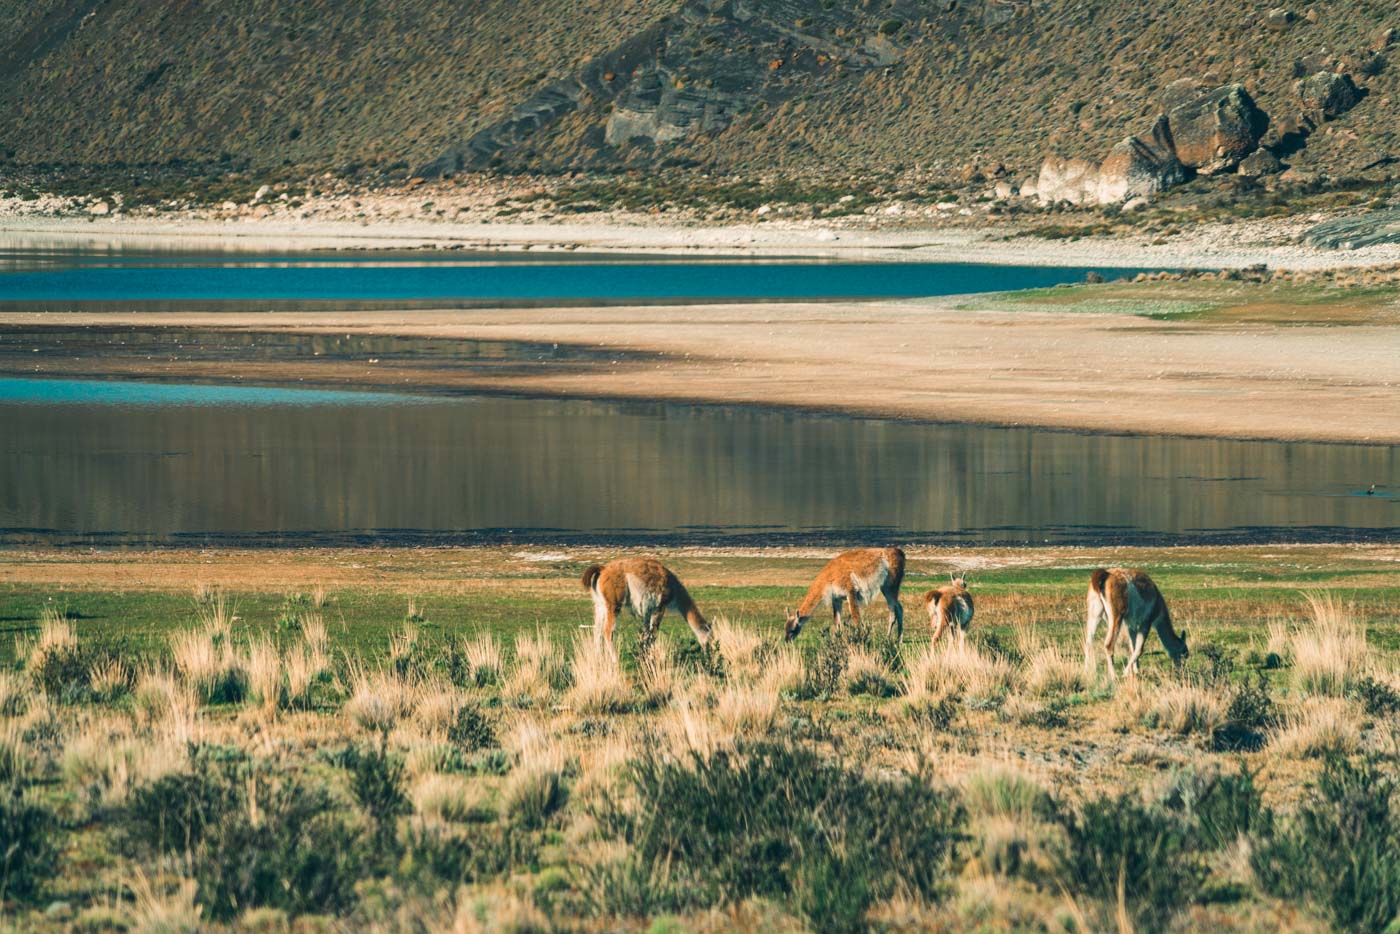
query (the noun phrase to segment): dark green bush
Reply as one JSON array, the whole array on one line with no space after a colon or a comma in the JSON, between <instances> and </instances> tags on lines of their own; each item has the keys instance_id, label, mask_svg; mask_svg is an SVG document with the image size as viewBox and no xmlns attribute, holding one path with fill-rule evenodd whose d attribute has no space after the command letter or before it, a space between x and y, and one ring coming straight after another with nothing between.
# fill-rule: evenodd
<instances>
[{"instance_id":1,"label":"dark green bush","mask_svg":"<svg viewBox=\"0 0 1400 934\"><path fill-rule=\"evenodd\" d=\"M1244 684L1234 690L1224 723L1213 734L1213 744L1218 751L1256 751L1265 745L1267 731L1277 724L1278 718L1270 691L1269 680L1260 672L1256 672L1255 680Z\"/></svg>"},{"instance_id":2,"label":"dark green bush","mask_svg":"<svg viewBox=\"0 0 1400 934\"><path fill-rule=\"evenodd\" d=\"M1098 798L1086 802L1079 812L1061 816L1066 838L1057 860L1061 884L1070 892L1083 893L1116 905L1121 885L1124 903L1139 925L1152 929L1161 928L1176 910L1196 900L1208 874L1190 823L1182 816L1160 807L1144 805L1135 790L1113 798Z\"/></svg>"},{"instance_id":3,"label":"dark green bush","mask_svg":"<svg viewBox=\"0 0 1400 934\"><path fill-rule=\"evenodd\" d=\"M776 743L764 743L683 763L650 754L630 764L628 776L633 794L648 805L636 811L609 801L596 814L604 830L632 844L628 864L605 868L589 878L595 904L610 903L611 910L634 914L734 902L756 896L784 901L803 913L816 931L862 929L868 906L902 888L932 901L941 897L954 861L955 844L962 838L963 812L953 797L922 777L904 781L879 780L806 748ZM629 905L619 904L619 894L599 887L622 882L635 900Z\"/></svg>"},{"instance_id":4,"label":"dark green bush","mask_svg":"<svg viewBox=\"0 0 1400 934\"><path fill-rule=\"evenodd\" d=\"M1368 715L1378 717L1400 715L1400 693L1386 684L1366 675L1354 687L1354 694L1362 703Z\"/></svg>"},{"instance_id":5,"label":"dark green bush","mask_svg":"<svg viewBox=\"0 0 1400 934\"><path fill-rule=\"evenodd\" d=\"M1272 832L1273 813L1262 805L1262 796L1254 781L1254 774L1242 766L1236 773L1223 773L1190 769L1178 775L1171 789L1163 798L1162 803L1167 809L1181 814L1191 823L1195 840L1200 848L1213 851L1226 847L1243 835L1266 836Z\"/></svg>"},{"instance_id":6,"label":"dark green bush","mask_svg":"<svg viewBox=\"0 0 1400 934\"><path fill-rule=\"evenodd\" d=\"M31 673L39 687L53 700L63 703L77 703L86 699L89 691L91 667L97 656L91 647L83 644L56 647L46 652Z\"/></svg>"},{"instance_id":7,"label":"dark green bush","mask_svg":"<svg viewBox=\"0 0 1400 934\"><path fill-rule=\"evenodd\" d=\"M54 813L30 794L30 782L20 763L8 760L0 762L0 906L8 899L20 901L28 899L37 893L45 881L52 878L58 862L58 823Z\"/></svg>"},{"instance_id":8,"label":"dark green bush","mask_svg":"<svg viewBox=\"0 0 1400 934\"><path fill-rule=\"evenodd\" d=\"M189 761L186 770L166 775L134 790L127 804L123 827L128 843L148 847L158 852L190 852L202 843L209 825L237 806L240 792L233 780L234 773L243 771L247 766L246 757L240 752L210 747L193 747L189 748Z\"/></svg>"},{"instance_id":9,"label":"dark green bush","mask_svg":"<svg viewBox=\"0 0 1400 934\"><path fill-rule=\"evenodd\" d=\"M1323 773L1316 787L1278 834L1256 845L1253 858L1255 872L1265 890L1279 897L1312 900L1324 908L1338 929L1383 932L1400 916L1400 780L1393 769L1371 760L1354 763L1335 755L1325 762Z\"/></svg>"},{"instance_id":10,"label":"dark green bush","mask_svg":"<svg viewBox=\"0 0 1400 934\"><path fill-rule=\"evenodd\" d=\"M448 739L460 752L468 754L497 746L497 739L493 723L476 703L468 703L459 708L452 724L448 729Z\"/></svg>"},{"instance_id":11,"label":"dark green bush","mask_svg":"<svg viewBox=\"0 0 1400 934\"><path fill-rule=\"evenodd\" d=\"M394 876L406 884L413 885L425 891L436 891L445 884L477 883L503 877L515 872L535 871L538 867L539 835L522 832L516 828L493 822L466 827L455 827L448 831L412 826L406 828L400 861Z\"/></svg>"},{"instance_id":12,"label":"dark green bush","mask_svg":"<svg viewBox=\"0 0 1400 934\"><path fill-rule=\"evenodd\" d=\"M843 637L834 635L819 644L804 656L803 677L795 692L798 699L807 700L829 698L838 692L849 661L849 645Z\"/></svg>"},{"instance_id":13,"label":"dark green bush","mask_svg":"<svg viewBox=\"0 0 1400 934\"><path fill-rule=\"evenodd\" d=\"M404 791L404 764L399 758L380 748L352 748L347 751L345 765L351 776L351 789L357 801L374 822L383 844L392 844L397 817L411 813L412 807Z\"/></svg>"},{"instance_id":14,"label":"dark green bush","mask_svg":"<svg viewBox=\"0 0 1400 934\"><path fill-rule=\"evenodd\" d=\"M198 886L197 899L210 918L226 922L247 908L274 907L294 914L343 911L354 902L355 883L370 871L377 848L361 826L345 818L345 805L333 799L323 786L306 785L296 776L261 767L236 752L205 747L192 750L188 769L135 790L126 817L126 843L186 858Z\"/></svg>"}]
</instances>

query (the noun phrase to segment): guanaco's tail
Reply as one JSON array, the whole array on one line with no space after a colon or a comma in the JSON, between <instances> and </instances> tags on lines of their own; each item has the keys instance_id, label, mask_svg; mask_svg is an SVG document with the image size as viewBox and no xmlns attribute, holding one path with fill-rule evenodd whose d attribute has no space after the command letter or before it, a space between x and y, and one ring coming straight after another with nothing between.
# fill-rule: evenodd
<instances>
[{"instance_id":1,"label":"guanaco's tail","mask_svg":"<svg viewBox=\"0 0 1400 934\"><path fill-rule=\"evenodd\" d=\"M940 588L934 588L925 592L922 596L922 602L926 604L935 599L940 595Z\"/></svg>"},{"instance_id":2,"label":"guanaco's tail","mask_svg":"<svg viewBox=\"0 0 1400 934\"><path fill-rule=\"evenodd\" d=\"M582 578L582 585L585 590L593 590L600 575L603 569L601 565L590 565L583 573Z\"/></svg>"},{"instance_id":3,"label":"guanaco's tail","mask_svg":"<svg viewBox=\"0 0 1400 934\"><path fill-rule=\"evenodd\" d=\"M1108 570L1100 568L1093 571L1091 577L1090 586L1091 590L1099 594L1100 596L1104 595L1104 588L1109 576Z\"/></svg>"}]
</instances>

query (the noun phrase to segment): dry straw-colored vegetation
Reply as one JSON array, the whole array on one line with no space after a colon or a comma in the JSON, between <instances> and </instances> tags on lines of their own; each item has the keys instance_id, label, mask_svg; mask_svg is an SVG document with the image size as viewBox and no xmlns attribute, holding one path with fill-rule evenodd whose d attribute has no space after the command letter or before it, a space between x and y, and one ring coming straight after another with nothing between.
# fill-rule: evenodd
<instances>
[{"instance_id":1,"label":"dry straw-colored vegetation","mask_svg":"<svg viewBox=\"0 0 1400 934\"><path fill-rule=\"evenodd\" d=\"M336 923L376 930L639 930L654 922L675 930L1138 929L1299 926L1382 931L1400 911L1400 701L1395 656L1368 642L1364 613L1325 593L1310 598L1247 653L1199 638L1183 668L1152 655L1137 679L1086 676L1075 630L1056 632L1037 616L1008 640L975 628L967 642L890 644L869 630L782 643L780 633L716 613L712 648L700 649L683 629L642 646L620 631L620 658L593 640L539 624L504 642L491 630L442 632L422 618L397 624L377 653L337 649L322 618L328 597L307 599L283 631L238 629L232 599L215 590L199 595L197 616L153 651L136 653L94 642L57 608L21 639L12 670L0 671L0 816L9 841L0 864L4 920L24 928L178 930ZM1318 883L1343 858L1356 872Z\"/></svg>"}]
</instances>

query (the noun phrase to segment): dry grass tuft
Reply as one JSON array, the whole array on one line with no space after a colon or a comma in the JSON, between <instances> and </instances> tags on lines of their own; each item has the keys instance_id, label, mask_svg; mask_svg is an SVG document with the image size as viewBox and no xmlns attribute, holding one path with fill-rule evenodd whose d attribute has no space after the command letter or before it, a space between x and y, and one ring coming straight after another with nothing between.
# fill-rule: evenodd
<instances>
[{"instance_id":1,"label":"dry grass tuft","mask_svg":"<svg viewBox=\"0 0 1400 934\"><path fill-rule=\"evenodd\" d=\"M515 666L505 681L503 693L506 699L521 706L547 704L557 686L562 683L565 669L563 655L546 632L541 629L533 633L519 633L515 641Z\"/></svg>"},{"instance_id":2,"label":"dry grass tuft","mask_svg":"<svg viewBox=\"0 0 1400 934\"><path fill-rule=\"evenodd\" d=\"M1306 598L1311 616L1310 623L1294 628L1289 634L1289 649L1293 662L1293 679L1295 687L1307 694L1341 696L1366 672L1368 659L1364 627L1331 594L1310 594Z\"/></svg>"},{"instance_id":3,"label":"dry grass tuft","mask_svg":"<svg viewBox=\"0 0 1400 934\"><path fill-rule=\"evenodd\" d=\"M356 667L349 672L349 697L344 708L344 713L367 731L387 735L401 719L407 718L413 713L417 697L413 688L383 669L369 671Z\"/></svg>"},{"instance_id":4,"label":"dry grass tuft","mask_svg":"<svg viewBox=\"0 0 1400 934\"><path fill-rule=\"evenodd\" d=\"M778 689L769 683L753 684L743 684L731 680L727 682L717 697L714 713L715 722L727 744L732 745L733 741L740 738L755 738L765 736L771 731L779 707L780 699Z\"/></svg>"},{"instance_id":5,"label":"dry grass tuft","mask_svg":"<svg viewBox=\"0 0 1400 934\"><path fill-rule=\"evenodd\" d=\"M1153 726L1183 735L1194 734L1210 737L1225 721L1229 699L1223 693L1180 682L1170 682L1145 695L1147 707L1146 719Z\"/></svg>"},{"instance_id":6,"label":"dry grass tuft","mask_svg":"<svg viewBox=\"0 0 1400 934\"><path fill-rule=\"evenodd\" d=\"M631 707L634 700L630 686L616 655L605 642L588 637L579 639L575 646L572 665L572 683L564 701L578 712L588 714L607 714L623 712Z\"/></svg>"},{"instance_id":7,"label":"dry grass tuft","mask_svg":"<svg viewBox=\"0 0 1400 934\"><path fill-rule=\"evenodd\" d=\"M764 639L751 629L737 625L724 616L720 616L712 621L712 640L723 660L727 677L755 681L759 679L763 671L766 652Z\"/></svg>"},{"instance_id":8,"label":"dry grass tuft","mask_svg":"<svg viewBox=\"0 0 1400 934\"><path fill-rule=\"evenodd\" d=\"M656 707L664 704L672 698L680 682L681 675L677 665L673 642L659 633L638 659L639 679L647 706Z\"/></svg>"},{"instance_id":9,"label":"dry grass tuft","mask_svg":"<svg viewBox=\"0 0 1400 934\"><path fill-rule=\"evenodd\" d=\"M158 887L138 868L135 876L126 883L133 896L130 912L130 929L143 934L196 934L208 928L202 918L202 908L195 903L198 887L194 879L179 879L173 888Z\"/></svg>"},{"instance_id":10,"label":"dry grass tuft","mask_svg":"<svg viewBox=\"0 0 1400 934\"><path fill-rule=\"evenodd\" d=\"M1330 753L1351 754L1361 749L1361 738L1359 724L1361 717L1352 704L1340 698L1307 698L1302 701L1300 707L1285 716L1281 725L1272 735L1271 746L1281 755L1297 758L1312 758L1325 756Z\"/></svg>"},{"instance_id":11,"label":"dry grass tuft","mask_svg":"<svg viewBox=\"0 0 1400 934\"><path fill-rule=\"evenodd\" d=\"M1086 690L1087 680L1082 659L1072 657L1056 646L1039 645L1024 653L1026 660L1022 673L1025 690L1038 697L1071 695Z\"/></svg>"},{"instance_id":12,"label":"dry grass tuft","mask_svg":"<svg viewBox=\"0 0 1400 934\"><path fill-rule=\"evenodd\" d=\"M421 776L412 788L411 793L415 813L425 819L455 823L476 822L494 819L494 812L487 787L459 776L430 773Z\"/></svg>"},{"instance_id":13,"label":"dry grass tuft","mask_svg":"<svg viewBox=\"0 0 1400 934\"><path fill-rule=\"evenodd\" d=\"M1012 684L1016 672L1007 660L983 653L971 644L949 643L942 646L930 644L925 650L908 662L903 685L906 700L911 703L937 700L955 693L961 696L969 706L978 707L994 706L1001 703Z\"/></svg>"},{"instance_id":14,"label":"dry grass tuft","mask_svg":"<svg viewBox=\"0 0 1400 934\"><path fill-rule=\"evenodd\" d=\"M73 651L77 648L78 642L74 629L62 610L52 604L45 604L40 613L40 631L35 638L17 638L15 644L15 656L24 660L26 669L32 672L37 672L43 669L51 657Z\"/></svg>"},{"instance_id":15,"label":"dry grass tuft","mask_svg":"<svg viewBox=\"0 0 1400 934\"><path fill-rule=\"evenodd\" d=\"M705 700L698 692L692 691L677 695L660 719L661 732L673 756L682 761L687 761L692 754L706 761L726 742L707 712Z\"/></svg>"},{"instance_id":16,"label":"dry grass tuft","mask_svg":"<svg viewBox=\"0 0 1400 934\"><path fill-rule=\"evenodd\" d=\"M471 678L479 688L499 684L504 670L503 653L500 643L491 632L483 632L462 645L462 653L467 662Z\"/></svg>"}]
</instances>

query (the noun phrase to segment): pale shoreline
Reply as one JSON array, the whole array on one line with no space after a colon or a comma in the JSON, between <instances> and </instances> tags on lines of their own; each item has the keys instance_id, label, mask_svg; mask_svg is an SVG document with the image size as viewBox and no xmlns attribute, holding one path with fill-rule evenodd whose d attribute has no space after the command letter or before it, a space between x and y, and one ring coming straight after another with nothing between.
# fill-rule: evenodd
<instances>
[{"instance_id":1,"label":"pale shoreline","mask_svg":"<svg viewBox=\"0 0 1400 934\"><path fill-rule=\"evenodd\" d=\"M238 219L30 217L0 217L0 249L24 246L57 249L272 251L420 249L579 251L616 254L834 259L857 261L947 262L1123 268L1239 268L1263 264L1274 268L1306 270L1400 264L1400 244L1347 251L1326 250L1300 245L1295 239L1322 216L1198 226L1163 244L1159 238L1087 238L1074 241L1015 236L1014 226L878 226L868 229L825 225L815 220L717 226L655 223L457 223L442 221L358 221L243 217Z\"/></svg>"},{"instance_id":2,"label":"pale shoreline","mask_svg":"<svg viewBox=\"0 0 1400 934\"><path fill-rule=\"evenodd\" d=\"M971 306L966 295L902 301L759 302L393 311L239 312L35 312L0 307L0 325L186 327L559 343L618 352L618 360L568 368L533 363L527 372L485 373L442 367L419 369L346 359L308 362L304 380L334 386L752 406L850 415L1084 432L1260 440L1400 444L1400 330L1386 317L1334 327L1313 323L1163 321L1131 314L988 309ZM838 241L818 239L823 231L793 226L702 227L571 224L356 223L319 221L31 218L0 220L0 247L171 249L480 248L485 233L494 248L706 256L794 257L1098 266L1268 265L1301 270L1400 263L1400 246L1341 253L1289 245L1287 225L1256 224L1252 244L1214 253L1219 236L1247 234L1246 224L1203 229L1165 247L1122 240L996 240L987 229L842 230ZM295 384L282 366L248 360L66 360L35 357L15 351L4 362L6 375Z\"/></svg>"},{"instance_id":3,"label":"pale shoreline","mask_svg":"<svg viewBox=\"0 0 1400 934\"><path fill-rule=\"evenodd\" d=\"M490 392L552 397L740 405L925 421L1107 433L1255 440L1400 444L1400 328L1382 325L1345 326L1198 325L1128 315L966 310L960 297L915 301L678 305L380 312L183 312L116 313L0 312L0 326L173 327L558 343L617 352L617 358L559 368L542 361L523 372L485 372L344 358L306 361L291 378L285 364L263 361L57 359L41 364L24 352L3 360L6 375L210 381L447 392ZM1152 359L1142 357L1143 341L1151 341Z\"/></svg>"}]
</instances>

